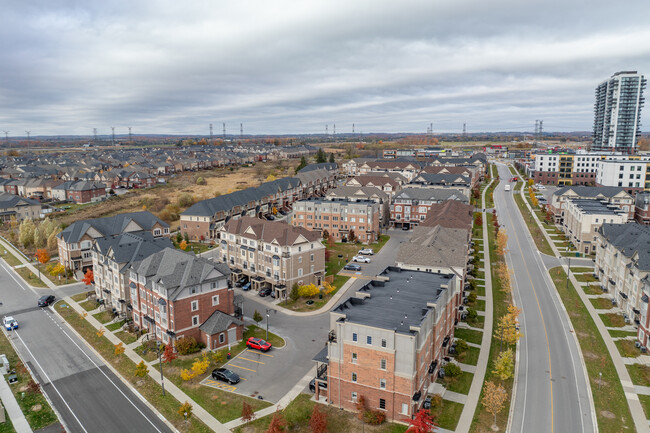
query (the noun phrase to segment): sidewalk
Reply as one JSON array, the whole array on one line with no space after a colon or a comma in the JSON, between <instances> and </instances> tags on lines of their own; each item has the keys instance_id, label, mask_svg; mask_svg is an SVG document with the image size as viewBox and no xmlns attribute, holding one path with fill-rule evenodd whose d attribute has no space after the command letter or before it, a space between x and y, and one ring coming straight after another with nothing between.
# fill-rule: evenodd
<instances>
[{"instance_id":1,"label":"sidewalk","mask_svg":"<svg viewBox=\"0 0 650 433\"><path fill-rule=\"evenodd\" d=\"M650 431L647 418L641 404L624 362L614 342L593 305L582 289L582 284L575 279L574 273L570 272L569 277L577 292L590 314L607 348L622 385L635 425L637 432L646 432ZM562 261L561 254L555 245L547 232L543 227L537 216L532 210L529 203L524 199L523 186L520 192L529 211L533 217L537 225L539 226L557 258ZM588 387L590 399L593 405L593 396L591 392L591 387ZM564 271L569 273L568 264L563 264ZM586 367L580 350L582 362L586 373ZM597 425L594 413L594 424Z\"/></svg>"},{"instance_id":2,"label":"sidewalk","mask_svg":"<svg viewBox=\"0 0 650 433\"><path fill-rule=\"evenodd\" d=\"M12 423L16 433L33 433L11 390L8 384L5 380L4 375L0 374L0 398Z\"/></svg>"},{"instance_id":3,"label":"sidewalk","mask_svg":"<svg viewBox=\"0 0 650 433\"><path fill-rule=\"evenodd\" d=\"M468 433L477 407L482 389L488 361L492 338L493 306L491 272L491 265L490 261L487 222L487 211L482 212L483 224L483 252L484 258L483 267L485 271L485 318L480 352L478 362L475 368L475 372L468 395L466 397L461 415L457 426L455 430L456 433ZM494 180L492 179L490 183L483 189L482 198L482 208L485 208L485 198L486 192ZM435 431L442 431L439 428Z\"/></svg>"}]
</instances>

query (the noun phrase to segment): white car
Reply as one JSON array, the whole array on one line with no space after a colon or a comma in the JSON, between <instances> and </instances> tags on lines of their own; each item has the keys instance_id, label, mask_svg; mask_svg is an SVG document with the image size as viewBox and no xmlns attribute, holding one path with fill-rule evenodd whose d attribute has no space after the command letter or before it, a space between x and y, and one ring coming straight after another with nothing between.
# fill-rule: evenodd
<instances>
[{"instance_id":1,"label":"white car","mask_svg":"<svg viewBox=\"0 0 650 433\"><path fill-rule=\"evenodd\" d=\"M10 331L19 327L18 323L14 318L10 316L7 316L3 318L3 326L4 326L6 330Z\"/></svg>"},{"instance_id":2,"label":"white car","mask_svg":"<svg viewBox=\"0 0 650 433\"><path fill-rule=\"evenodd\" d=\"M370 263L371 262L370 258L358 255L353 257L353 261L356 262Z\"/></svg>"},{"instance_id":3,"label":"white car","mask_svg":"<svg viewBox=\"0 0 650 433\"><path fill-rule=\"evenodd\" d=\"M374 255L374 251L373 250L369 248L366 248L361 250L357 253L360 255Z\"/></svg>"},{"instance_id":4,"label":"white car","mask_svg":"<svg viewBox=\"0 0 650 433\"><path fill-rule=\"evenodd\" d=\"M544 185L538 184L537 187L538 190L542 190L546 189Z\"/></svg>"}]
</instances>

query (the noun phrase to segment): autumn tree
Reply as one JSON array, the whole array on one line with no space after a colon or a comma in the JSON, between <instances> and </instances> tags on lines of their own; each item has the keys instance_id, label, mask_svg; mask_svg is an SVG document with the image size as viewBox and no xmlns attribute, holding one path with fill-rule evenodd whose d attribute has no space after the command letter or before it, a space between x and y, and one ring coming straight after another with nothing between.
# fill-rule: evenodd
<instances>
[{"instance_id":1,"label":"autumn tree","mask_svg":"<svg viewBox=\"0 0 650 433\"><path fill-rule=\"evenodd\" d=\"M92 269L88 269L86 272L82 281L83 281L86 286L91 285L94 281L94 274Z\"/></svg>"},{"instance_id":2,"label":"autumn tree","mask_svg":"<svg viewBox=\"0 0 650 433\"><path fill-rule=\"evenodd\" d=\"M61 230L60 228L56 228L55 230L51 232L47 239L47 246L48 250L56 250L58 242L57 238L58 232L59 234Z\"/></svg>"},{"instance_id":3,"label":"autumn tree","mask_svg":"<svg viewBox=\"0 0 650 433\"><path fill-rule=\"evenodd\" d=\"M495 385L493 382L489 381L485 383L483 391L484 393L482 403L486 410L494 416L494 421L493 430L498 430L497 421L497 414L502 411L505 405L508 395L506 391L502 385Z\"/></svg>"},{"instance_id":4,"label":"autumn tree","mask_svg":"<svg viewBox=\"0 0 650 433\"><path fill-rule=\"evenodd\" d=\"M421 409L415 414L414 418L408 420L410 426L405 433L430 433L435 431L435 426L437 425L435 422L435 417L430 414L429 410Z\"/></svg>"},{"instance_id":5,"label":"autumn tree","mask_svg":"<svg viewBox=\"0 0 650 433\"><path fill-rule=\"evenodd\" d=\"M136 365L136 369L135 370L134 375L138 377L146 377L149 372L149 370L147 366L144 361L143 359L141 362Z\"/></svg>"},{"instance_id":6,"label":"autumn tree","mask_svg":"<svg viewBox=\"0 0 650 433\"><path fill-rule=\"evenodd\" d=\"M43 264L46 263L50 260L50 256L49 252L45 249L37 249L36 254L37 260L38 258L39 263Z\"/></svg>"},{"instance_id":7,"label":"autumn tree","mask_svg":"<svg viewBox=\"0 0 650 433\"><path fill-rule=\"evenodd\" d=\"M194 376L203 375L211 363L205 354L202 358L198 358L193 362L192 367L192 371L194 372Z\"/></svg>"},{"instance_id":8,"label":"autumn tree","mask_svg":"<svg viewBox=\"0 0 650 433\"><path fill-rule=\"evenodd\" d=\"M190 403L186 401L186 402L181 405L178 410L177 413L182 416L186 419L190 417L192 415L193 407Z\"/></svg>"},{"instance_id":9,"label":"autumn tree","mask_svg":"<svg viewBox=\"0 0 650 433\"><path fill-rule=\"evenodd\" d=\"M504 256L506 250L508 237L504 228L497 233L496 238L496 251L499 256Z\"/></svg>"},{"instance_id":10,"label":"autumn tree","mask_svg":"<svg viewBox=\"0 0 650 433\"><path fill-rule=\"evenodd\" d=\"M512 377L514 372L514 358L512 349L508 347L508 349L500 353L498 357L495 361L493 373L503 380L506 380Z\"/></svg>"},{"instance_id":11,"label":"autumn tree","mask_svg":"<svg viewBox=\"0 0 650 433\"><path fill-rule=\"evenodd\" d=\"M265 433L280 433L284 432L284 427L286 426L286 422L284 418L278 408L274 414L272 418L271 423Z\"/></svg>"},{"instance_id":12,"label":"autumn tree","mask_svg":"<svg viewBox=\"0 0 650 433\"><path fill-rule=\"evenodd\" d=\"M183 240L180 244L179 246L181 250L185 251L187 249L188 245L186 240Z\"/></svg>"},{"instance_id":13,"label":"autumn tree","mask_svg":"<svg viewBox=\"0 0 650 433\"><path fill-rule=\"evenodd\" d=\"M252 408L252 406L245 401L243 401L242 408L241 417L243 422L247 423L251 421L255 418L255 414Z\"/></svg>"},{"instance_id":14,"label":"autumn tree","mask_svg":"<svg viewBox=\"0 0 650 433\"><path fill-rule=\"evenodd\" d=\"M120 355L124 353L125 352L125 348L124 347L123 342L121 342L116 345L115 344L114 354L116 355Z\"/></svg>"},{"instance_id":15,"label":"autumn tree","mask_svg":"<svg viewBox=\"0 0 650 433\"><path fill-rule=\"evenodd\" d=\"M35 225L31 219L27 218L20 224L19 229L19 241L24 247L28 247L32 245L34 241Z\"/></svg>"},{"instance_id":16,"label":"autumn tree","mask_svg":"<svg viewBox=\"0 0 650 433\"><path fill-rule=\"evenodd\" d=\"M263 318L260 312L256 310L255 309L253 316L253 320L257 323L261 322L263 319Z\"/></svg>"},{"instance_id":17,"label":"autumn tree","mask_svg":"<svg viewBox=\"0 0 650 433\"><path fill-rule=\"evenodd\" d=\"M483 221L482 214L480 213L476 213L474 219L474 224L479 227L483 225Z\"/></svg>"},{"instance_id":18,"label":"autumn tree","mask_svg":"<svg viewBox=\"0 0 650 433\"><path fill-rule=\"evenodd\" d=\"M49 272L53 277L57 277L61 275L65 272L65 268L63 264L59 263L58 263L54 266L53 266Z\"/></svg>"},{"instance_id":19,"label":"autumn tree","mask_svg":"<svg viewBox=\"0 0 650 433\"><path fill-rule=\"evenodd\" d=\"M172 344L171 343L166 345L162 355L162 358L163 362L172 364L171 363L172 361L178 357L177 353L175 352Z\"/></svg>"},{"instance_id":20,"label":"autumn tree","mask_svg":"<svg viewBox=\"0 0 650 433\"><path fill-rule=\"evenodd\" d=\"M319 410L319 405L315 404L312 412L309 425L312 433L325 433L327 430L327 415Z\"/></svg>"}]
</instances>

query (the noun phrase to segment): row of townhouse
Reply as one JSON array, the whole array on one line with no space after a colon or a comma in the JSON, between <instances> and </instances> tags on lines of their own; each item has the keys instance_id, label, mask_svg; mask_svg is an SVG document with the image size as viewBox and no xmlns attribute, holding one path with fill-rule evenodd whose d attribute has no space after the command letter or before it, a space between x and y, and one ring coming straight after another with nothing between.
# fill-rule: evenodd
<instances>
[{"instance_id":1,"label":"row of townhouse","mask_svg":"<svg viewBox=\"0 0 650 433\"><path fill-rule=\"evenodd\" d=\"M366 244L378 241L380 234L380 207L376 201L360 199L353 201L345 199L331 199L312 198L301 200L294 203L291 223L295 226L322 234L326 231L334 239L338 241L346 241L353 237Z\"/></svg>"},{"instance_id":2,"label":"row of townhouse","mask_svg":"<svg viewBox=\"0 0 650 433\"><path fill-rule=\"evenodd\" d=\"M363 396L369 409L382 411L391 420L410 418L420 409L445 360L454 334L454 326L459 318L459 285L455 274L435 274L389 267L378 276L378 280L368 282L351 297L330 312L330 330L326 346L314 359L317 365L316 382L327 382L326 391L316 384L317 398L326 393L329 404L355 412L357 401Z\"/></svg>"},{"instance_id":3,"label":"row of townhouse","mask_svg":"<svg viewBox=\"0 0 650 433\"><path fill-rule=\"evenodd\" d=\"M564 234L575 247L579 251L585 254L591 254L596 252L597 246L597 230L604 223L625 224L628 220L628 213L622 210L618 206L611 205L604 201L589 199L571 199L566 202L562 227Z\"/></svg>"},{"instance_id":4,"label":"row of townhouse","mask_svg":"<svg viewBox=\"0 0 650 433\"><path fill-rule=\"evenodd\" d=\"M444 157L442 153L432 153L429 155L418 155L417 160L415 157L416 150L407 150L403 158L397 159L354 158L346 161L341 164L342 172L349 177L369 174L371 172L396 172L401 174L410 181L414 179L416 175L422 172L436 174L440 172L430 167L452 167L472 170L476 172L479 178L483 176L487 171L487 159L486 155L482 153L478 153L465 157ZM463 172L454 171L450 170L449 173L469 175Z\"/></svg>"},{"instance_id":5,"label":"row of townhouse","mask_svg":"<svg viewBox=\"0 0 650 433\"><path fill-rule=\"evenodd\" d=\"M607 290L625 316L627 322L637 327L637 339L643 347L648 347L650 335L650 310L649 306L650 288L650 227L632 222L625 224L603 224L598 231L598 245L596 253L596 271L604 290Z\"/></svg>"},{"instance_id":6,"label":"row of townhouse","mask_svg":"<svg viewBox=\"0 0 650 433\"><path fill-rule=\"evenodd\" d=\"M468 198L457 190L451 189L406 188L398 193L394 196L390 208L390 225L398 227L412 227L417 225L424 221L433 205L439 203L449 200L458 200L459 202L468 203Z\"/></svg>"},{"instance_id":7,"label":"row of townhouse","mask_svg":"<svg viewBox=\"0 0 650 433\"><path fill-rule=\"evenodd\" d=\"M294 284L301 285L314 284L318 286L322 285L325 272L325 249L319 233L299 227L294 227L284 222L279 222L250 217L243 217L239 219L229 221L221 228L219 249L217 251L217 259L230 266L232 283L243 280L243 284L250 282L252 290L259 290L270 286L276 299L285 299Z\"/></svg>"},{"instance_id":8,"label":"row of townhouse","mask_svg":"<svg viewBox=\"0 0 650 433\"><path fill-rule=\"evenodd\" d=\"M402 183L399 181L394 179L387 175L359 175L347 180L345 184L346 186L359 187L376 187L388 194L393 195L402 188Z\"/></svg>"},{"instance_id":9,"label":"row of townhouse","mask_svg":"<svg viewBox=\"0 0 650 433\"><path fill-rule=\"evenodd\" d=\"M42 217L42 206L40 202L5 192L0 192L0 221L3 223L8 223L13 220L20 222L26 219L37 219Z\"/></svg>"},{"instance_id":10,"label":"row of townhouse","mask_svg":"<svg viewBox=\"0 0 650 433\"><path fill-rule=\"evenodd\" d=\"M96 181L104 182L108 187L113 189L118 188L139 189L154 186L157 182L157 176L145 172L127 168L123 169L115 169L100 173L98 173L94 176Z\"/></svg>"},{"instance_id":11,"label":"row of townhouse","mask_svg":"<svg viewBox=\"0 0 650 433\"><path fill-rule=\"evenodd\" d=\"M351 201L364 200L370 200L375 202L379 205L380 211L379 218L380 226L385 226L389 223L390 217L390 213L391 195L383 191L376 187L339 186L328 191L325 197L328 199L339 199Z\"/></svg>"},{"instance_id":12,"label":"row of townhouse","mask_svg":"<svg viewBox=\"0 0 650 433\"><path fill-rule=\"evenodd\" d=\"M628 220L633 220L635 213L635 199L621 187L605 187L583 186L565 186L554 191L547 206L548 210L552 213L556 224L563 226L566 213L566 206L568 201L580 199L588 199L600 201L617 207L626 213Z\"/></svg>"},{"instance_id":13,"label":"row of townhouse","mask_svg":"<svg viewBox=\"0 0 650 433\"><path fill-rule=\"evenodd\" d=\"M469 197L473 185L470 177L449 173L440 173L436 174L426 173L419 173L408 186L412 188L444 189L455 190L467 197Z\"/></svg>"},{"instance_id":14,"label":"row of townhouse","mask_svg":"<svg viewBox=\"0 0 650 433\"><path fill-rule=\"evenodd\" d=\"M67 269L84 272L93 267L92 249L94 239L113 236L125 233L139 233L147 232L155 238L169 237L169 225L148 211L117 214L116 216L77 221L68 226L57 235L58 259Z\"/></svg>"},{"instance_id":15,"label":"row of townhouse","mask_svg":"<svg viewBox=\"0 0 650 433\"><path fill-rule=\"evenodd\" d=\"M74 181L66 181L36 178L10 179L0 178L0 187L5 192L19 196L41 200L46 199L52 199L62 201L69 201L81 204L89 203L102 200L106 198L106 185L98 182L82 180Z\"/></svg>"},{"instance_id":16,"label":"row of townhouse","mask_svg":"<svg viewBox=\"0 0 650 433\"><path fill-rule=\"evenodd\" d=\"M198 202L182 213L180 217L180 229L182 234L187 236L192 240L213 242L217 239L221 228L228 220L246 216L261 216L272 212L273 208L280 210L289 210L294 202L301 199L315 196L323 197L328 189L334 187L336 182L336 172L323 169L301 171L294 177L289 177L267 182L257 187L253 187Z\"/></svg>"}]
</instances>

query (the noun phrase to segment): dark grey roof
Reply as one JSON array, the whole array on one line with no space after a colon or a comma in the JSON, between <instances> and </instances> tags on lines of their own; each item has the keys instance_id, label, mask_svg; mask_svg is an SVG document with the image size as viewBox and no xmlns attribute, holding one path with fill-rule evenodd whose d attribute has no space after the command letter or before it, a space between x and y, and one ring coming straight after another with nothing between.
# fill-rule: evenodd
<instances>
[{"instance_id":1,"label":"dark grey roof","mask_svg":"<svg viewBox=\"0 0 650 433\"><path fill-rule=\"evenodd\" d=\"M406 188L396 194L393 200L402 199L407 199L428 200L435 201L458 200L464 203L468 203L468 198L456 189L416 188Z\"/></svg>"},{"instance_id":2,"label":"dark grey roof","mask_svg":"<svg viewBox=\"0 0 650 433\"><path fill-rule=\"evenodd\" d=\"M568 200L575 205L580 211L586 214L595 214L616 215L622 213L628 214L624 211L621 208L603 203L599 200L593 199L572 199Z\"/></svg>"},{"instance_id":3,"label":"dark grey roof","mask_svg":"<svg viewBox=\"0 0 650 433\"><path fill-rule=\"evenodd\" d=\"M150 231L156 223L167 229L169 225L148 211L142 211L140 212L135 212L120 214L111 217L83 220L75 222L62 231L58 236L67 243L75 243L79 241L91 227L98 231L104 236L109 236L122 233L126 229L130 222L134 222L144 230Z\"/></svg>"},{"instance_id":4,"label":"dark grey roof","mask_svg":"<svg viewBox=\"0 0 650 433\"><path fill-rule=\"evenodd\" d=\"M389 267L379 275L389 277L389 282L370 281L358 291L370 293L370 297L364 299L356 298L350 298L335 308L333 312L347 315L345 321L373 327L385 329L401 333L411 334L410 326L420 326L422 320L428 310L427 302L435 303L445 289L442 285L450 286L453 275L401 270L402 269Z\"/></svg>"},{"instance_id":5,"label":"dark grey roof","mask_svg":"<svg viewBox=\"0 0 650 433\"><path fill-rule=\"evenodd\" d=\"M558 189L552 194L556 196L560 196L571 190L580 197L585 198L594 198L600 195L607 197L612 197L620 193L625 191L622 187L606 186L567 186Z\"/></svg>"},{"instance_id":6,"label":"dark grey roof","mask_svg":"<svg viewBox=\"0 0 650 433\"><path fill-rule=\"evenodd\" d=\"M194 286L207 282L227 278L230 274L230 270L225 263L214 263L190 253L170 248L166 248L159 252L151 255L141 261L133 263L131 267L137 274L145 276L148 282L154 282L162 285L168 292L168 299L174 300L183 288ZM209 276L216 270L218 274L216 278Z\"/></svg>"},{"instance_id":7,"label":"dark grey roof","mask_svg":"<svg viewBox=\"0 0 650 433\"><path fill-rule=\"evenodd\" d=\"M222 311L216 310L204 323L200 325L199 329L208 335L214 335L219 333L224 332L233 324L237 326L243 325L242 321L234 317L224 313Z\"/></svg>"},{"instance_id":8,"label":"dark grey roof","mask_svg":"<svg viewBox=\"0 0 650 433\"><path fill-rule=\"evenodd\" d=\"M31 205L40 206L41 204L36 200L26 198L4 192L0 192L0 209L4 209L11 208L18 206Z\"/></svg>"},{"instance_id":9,"label":"dark grey roof","mask_svg":"<svg viewBox=\"0 0 650 433\"><path fill-rule=\"evenodd\" d=\"M604 223L598 230L601 235L612 245L627 257L631 257L638 253L638 260L637 265L641 271L650 271L650 226L639 224L635 222L631 222L626 224L620 224Z\"/></svg>"},{"instance_id":10,"label":"dark grey roof","mask_svg":"<svg viewBox=\"0 0 650 433\"><path fill-rule=\"evenodd\" d=\"M470 184L470 179L469 177L457 174L441 173L434 174L430 173L420 173L413 181L412 183L439 184Z\"/></svg>"},{"instance_id":11,"label":"dark grey roof","mask_svg":"<svg viewBox=\"0 0 650 433\"><path fill-rule=\"evenodd\" d=\"M324 162L326 163L317 163L309 164L302 168L299 172L307 172L320 169L324 169L330 171L334 171L338 169L338 165L335 163Z\"/></svg>"},{"instance_id":12,"label":"dark grey roof","mask_svg":"<svg viewBox=\"0 0 650 433\"><path fill-rule=\"evenodd\" d=\"M113 253L113 260L117 263L125 267L131 263L143 260L145 258L166 248L173 248L173 244L167 237L158 238L154 238L150 232L138 232L134 233L127 233L100 238L96 238L93 249L103 255L107 255L112 249Z\"/></svg>"}]
</instances>

